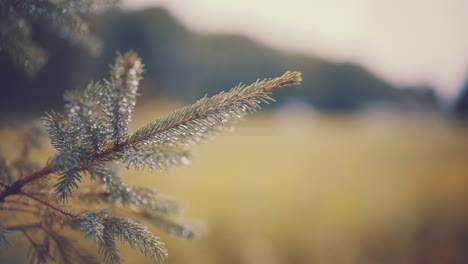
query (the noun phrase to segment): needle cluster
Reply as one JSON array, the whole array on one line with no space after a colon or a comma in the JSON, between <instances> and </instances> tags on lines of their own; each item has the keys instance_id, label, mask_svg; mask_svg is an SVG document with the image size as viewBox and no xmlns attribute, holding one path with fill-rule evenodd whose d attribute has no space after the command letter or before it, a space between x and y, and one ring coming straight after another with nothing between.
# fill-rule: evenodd
<instances>
[{"instance_id":1,"label":"needle cluster","mask_svg":"<svg viewBox=\"0 0 468 264\"><path fill-rule=\"evenodd\" d=\"M261 102L268 102L274 100L268 95L274 90L284 86L300 84L301 74L297 72L287 72L279 78L260 80L248 85L239 85L227 92L222 92L211 97L206 96L193 104L173 112L146 125L130 134L128 127L133 115L144 65L135 51L118 56L111 70L109 79L90 83L85 89L66 92L65 97L65 113L49 112L43 120L50 142L57 152L41 169L26 169L25 165L13 165L0 157L0 220L0 243L7 240L7 233L20 230L29 240L32 248L31 260L36 263L44 263L50 260L66 263L75 262L90 263L91 254L86 254L71 240L59 233L59 228L67 227L78 232L99 245L99 252L107 263L123 263L116 242L127 243L159 262L168 256L162 242L143 225L135 220L111 214L113 208L118 208L117 213L149 222L172 235L184 238L197 238L197 232L180 220L182 208L177 201L152 189L127 185L119 174L115 164L123 164L128 168L158 170L166 170L173 166L187 163L190 159L189 145L213 136L227 129L246 114L258 110ZM13 225L6 216L11 213L33 215L36 221ZM80 186L85 176L94 182L92 187L81 191ZM76 204L84 204L97 210L75 211L68 208L79 208ZM20 160L28 160L27 151L24 151Z\"/></svg>"}]
</instances>

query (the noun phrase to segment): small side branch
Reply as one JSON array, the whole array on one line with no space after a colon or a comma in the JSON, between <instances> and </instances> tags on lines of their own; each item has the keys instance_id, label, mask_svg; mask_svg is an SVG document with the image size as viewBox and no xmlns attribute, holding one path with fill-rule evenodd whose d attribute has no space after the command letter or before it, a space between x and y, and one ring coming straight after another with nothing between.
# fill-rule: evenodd
<instances>
[{"instance_id":1,"label":"small side branch","mask_svg":"<svg viewBox=\"0 0 468 264\"><path fill-rule=\"evenodd\" d=\"M54 205L47 201L37 197L27 192L23 191L20 193L38 202L43 204L52 209L66 216L70 217L74 219L81 219L81 215L70 212L58 206Z\"/></svg>"},{"instance_id":2,"label":"small side branch","mask_svg":"<svg viewBox=\"0 0 468 264\"><path fill-rule=\"evenodd\" d=\"M5 188L0 193L0 202L4 202L6 197L17 194L21 193L22 189L23 186L28 183L34 181L50 174L55 171L47 164L43 169L34 172L18 180L11 184L5 183L7 182L0 181L0 185L1 185Z\"/></svg>"},{"instance_id":3,"label":"small side branch","mask_svg":"<svg viewBox=\"0 0 468 264\"><path fill-rule=\"evenodd\" d=\"M40 228L42 227L42 223L38 222L36 223L24 224L18 225L4 226L5 229L11 231L20 231L30 229Z\"/></svg>"}]
</instances>

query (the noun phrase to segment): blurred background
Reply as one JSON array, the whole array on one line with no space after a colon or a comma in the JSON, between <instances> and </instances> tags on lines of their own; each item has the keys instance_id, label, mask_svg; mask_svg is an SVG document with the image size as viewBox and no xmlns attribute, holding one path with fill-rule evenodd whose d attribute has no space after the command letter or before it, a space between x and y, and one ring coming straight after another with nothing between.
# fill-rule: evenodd
<instances>
[{"instance_id":1,"label":"blurred background","mask_svg":"<svg viewBox=\"0 0 468 264\"><path fill-rule=\"evenodd\" d=\"M171 110L235 86L240 82L248 84L258 79L278 76L288 70L302 71L303 85L279 89L273 96L277 102L250 116L233 133L221 135L216 140L194 146L195 157L191 165L156 174L145 171L127 171L125 178L129 183L146 185L178 198L185 204L187 218L202 223L204 234L199 240L187 241L171 237L154 228L166 244L171 256L166 263L341 263L468 263L468 36L465 19L468 2L462 0L390 1L355 0L351 1L255 1L240 0L233 2L205 0L125 0L117 6L89 17L90 28L102 42L102 52L95 57L80 46L72 45L40 23L35 24L32 37L48 54L48 63L32 77L13 65L8 56L0 52L0 69L2 81L0 104L2 122L40 117L50 109L62 110L64 90L86 87L90 80L106 78L117 51L135 50L143 58L146 68L132 126L133 130ZM149 263L149 259L123 246L128 263ZM0 142L0 150L15 151L10 139L14 136L12 130L8 128Z\"/></svg>"}]
</instances>

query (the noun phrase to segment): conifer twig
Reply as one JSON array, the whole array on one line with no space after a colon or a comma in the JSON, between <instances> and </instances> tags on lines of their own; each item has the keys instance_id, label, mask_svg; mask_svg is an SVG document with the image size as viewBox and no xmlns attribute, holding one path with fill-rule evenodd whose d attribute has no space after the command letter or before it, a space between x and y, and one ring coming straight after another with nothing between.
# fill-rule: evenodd
<instances>
[{"instance_id":1,"label":"conifer twig","mask_svg":"<svg viewBox=\"0 0 468 264\"><path fill-rule=\"evenodd\" d=\"M21 195L22 194L54 210L64 215L74 219L80 219L82 215L74 213L68 211L47 201L37 197L27 192L23 191L21 191Z\"/></svg>"},{"instance_id":2,"label":"conifer twig","mask_svg":"<svg viewBox=\"0 0 468 264\"><path fill-rule=\"evenodd\" d=\"M4 202L6 197L20 193L23 186L29 183L37 180L54 172L54 171L50 166L49 164L45 164L47 165L42 169L31 173L19 179L13 183L12 184L8 184L2 181L0 181L0 185L4 186L4 190L0 193L0 202Z\"/></svg>"},{"instance_id":3,"label":"conifer twig","mask_svg":"<svg viewBox=\"0 0 468 264\"><path fill-rule=\"evenodd\" d=\"M259 81L247 86L241 84L227 92L223 92L211 97L205 97L196 102L196 103L173 112L158 120L152 122L134 133L127 141L126 145L138 144L142 143L147 144L158 144L178 142L190 143L200 141L206 133L217 132L212 130L223 126L231 120L242 117L248 111L254 111L259 108L259 101L267 102L273 100L269 95L270 92L281 87L291 85L296 85L300 83L302 79L300 72L286 72L283 76L273 79L267 79Z\"/></svg>"},{"instance_id":4,"label":"conifer twig","mask_svg":"<svg viewBox=\"0 0 468 264\"><path fill-rule=\"evenodd\" d=\"M76 249L72 242L52 229L56 222L80 231L84 237L94 240L99 246L99 251L106 263L115 264L124 263L117 246L117 241L128 243L159 262L167 258L167 251L163 243L144 226L131 219L111 215L105 210L76 213L64 208L71 197L128 209L119 213L130 212L137 217L148 220L167 233L188 239L197 237L197 233L178 219L183 209L178 202L149 188L127 185L112 167L110 163L119 162L136 169L144 168L164 170L172 166L187 163L191 155L187 148L188 144L196 143L221 132L245 115L260 108L260 103L273 101L269 94L280 87L299 84L302 79L300 72L287 72L278 78L259 80L249 85L240 84L229 91L201 99L193 104L173 112L148 124L129 135L128 126L133 114L139 83L144 66L135 51L122 55L118 55L109 80L91 83L82 91L67 92L65 98L67 102L64 115L52 111L43 120L52 145L58 152L46 162L42 168L24 175L21 168L15 168L22 175L17 178L5 159L0 158L0 203L0 211L38 214L39 222L6 227L0 222L0 241L7 241L5 234L7 230L20 230L30 239L32 247L32 260L42 263L51 260L66 263L97 263L97 261ZM98 186L87 191L75 192L84 176L89 176ZM42 240L33 241L26 230L40 228L44 236ZM51 174L58 175L55 185L44 184L40 180ZM27 135L21 158L26 159L32 145ZM49 195L57 199L53 202L48 200ZM20 198L5 199L17 194ZM30 184L26 192L23 187ZM37 211L31 206L39 206ZM50 251L53 246L56 251Z\"/></svg>"},{"instance_id":5,"label":"conifer twig","mask_svg":"<svg viewBox=\"0 0 468 264\"><path fill-rule=\"evenodd\" d=\"M298 85L302 79L300 73L296 72L287 72L281 77L259 81L249 86L240 85L233 89L227 93L221 93L210 98L206 97L191 106L185 107L147 125L136 132L121 144L114 144L108 145L105 149L98 153L93 153L91 158L86 163L92 164L122 151L127 146L144 143L162 144L161 143L178 141L184 138L197 141L203 134L235 117L240 114L245 114L246 110L254 111L258 106L258 100L272 100L267 94L274 90L287 85ZM10 195L19 193L22 187L26 184L60 170L60 166L54 168L48 163L44 168L28 175L20 179L3 190L0 194L0 202Z\"/></svg>"}]
</instances>

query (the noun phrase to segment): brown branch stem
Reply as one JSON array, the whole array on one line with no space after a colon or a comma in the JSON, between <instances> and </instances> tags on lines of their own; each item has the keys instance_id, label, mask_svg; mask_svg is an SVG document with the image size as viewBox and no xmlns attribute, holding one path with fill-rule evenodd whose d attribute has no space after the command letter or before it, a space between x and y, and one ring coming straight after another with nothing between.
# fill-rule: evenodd
<instances>
[{"instance_id":1,"label":"brown branch stem","mask_svg":"<svg viewBox=\"0 0 468 264\"><path fill-rule=\"evenodd\" d=\"M76 219L80 219L81 217L81 215L79 214L73 213L66 210L47 201L37 197L27 192L23 191L20 193L38 202L43 204L52 209L66 216Z\"/></svg>"},{"instance_id":2,"label":"brown branch stem","mask_svg":"<svg viewBox=\"0 0 468 264\"><path fill-rule=\"evenodd\" d=\"M0 202L4 202L6 197L12 195L21 193L21 190L24 185L30 182L31 182L48 175L54 171L50 166L48 163L43 169L34 172L24 177L19 179L13 183L12 184L8 184L0 180L0 184L4 187L4 189L0 194Z\"/></svg>"},{"instance_id":3,"label":"brown branch stem","mask_svg":"<svg viewBox=\"0 0 468 264\"><path fill-rule=\"evenodd\" d=\"M7 230L12 231L24 230L29 229L40 228L42 227L42 223L40 222L36 222L38 223L33 223L17 225L5 226L3 227Z\"/></svg>"},{"instance_id":4,"label":"brown branch stem","mask_svg":"<svg viewBox=\"0 0 468 264\"><path fill-rule=\"evenodd\" d=\"M11 184L8 184L0 180L0 185L4 186L4 190L0 192L0 202L4 202L6 197L11 195L20 194L22 191L22 187L27 184L55 172L60 171L60 169L53 169L49 162L43 168L21 178ZM113 144L100 153L95 152L92 160L88 161L88 164L92 164L98 160L106 156L120 151L123 149L123 145L113 145Z\"/></svg>"}]
</instances>

